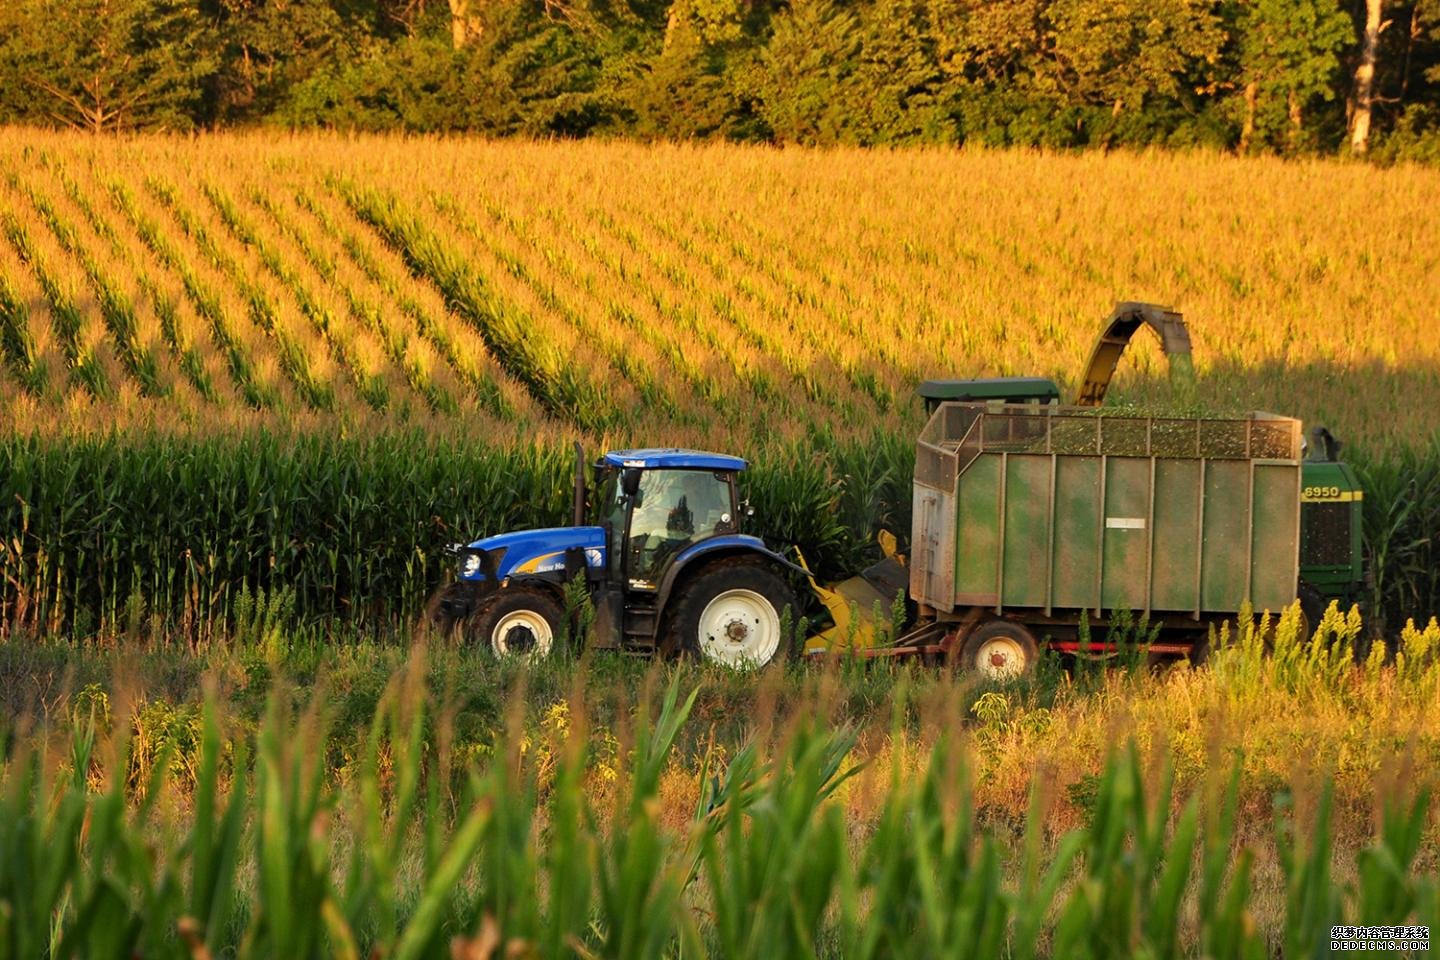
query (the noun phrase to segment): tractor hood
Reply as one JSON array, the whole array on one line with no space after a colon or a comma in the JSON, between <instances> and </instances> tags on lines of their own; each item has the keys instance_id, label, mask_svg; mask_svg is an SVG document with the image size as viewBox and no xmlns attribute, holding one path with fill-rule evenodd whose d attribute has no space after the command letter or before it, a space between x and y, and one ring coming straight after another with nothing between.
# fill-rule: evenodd
<instances>
[{"instance_id":1,"label":"tractor hood","mask_svg":"<svg viewBox=\"0 0 1440 960\"><path fill-rule=\"evenodd\" d=\"M564 569L566 551L575 548L583 549L586 563L591 568L603 568L606 558L605 535L603 528L596 526L582 526L518 531L479 539L465 546L460 552L459 579L466 580L502 579L516 575L553 573Z\"/></svg>"}]
</instances>

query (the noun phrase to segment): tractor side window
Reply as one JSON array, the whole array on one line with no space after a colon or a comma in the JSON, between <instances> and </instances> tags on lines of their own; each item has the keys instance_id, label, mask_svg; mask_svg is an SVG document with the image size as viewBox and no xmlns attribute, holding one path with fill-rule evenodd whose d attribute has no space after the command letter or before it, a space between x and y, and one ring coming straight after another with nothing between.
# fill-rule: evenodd
<instances>
[{"instance_id":1,"label":"tractor side window","mask_svg":"<svg viewBox=\"0 0 1440 960\"><path fill-rule=\"evenodd\" d=\"M619 542L624 535L628 502L620 485L620 471L616 469L606 469L598 473L597 482L591 489L590 515L593 523L607 527L607 564L610 576L617 578L621 576L623 553Z\"/></svg>"},{"instance_id":2,"label":"tractor side window","mask_svg":"<svg viewBox=\"0 0 1440 960\"><path fill-rule=\"evenodd\" d=\"M629 579L654 582L669 559L692 543L735 529L731 498L731 483L728 474L691 470L649 470L643 474L631 516L629 554Z\"/></svg>"},{"instance_id":3,"label":"tractor side window","mask_svg":"<svg viewBox=\"0 0 1440 960\"><path fill-rule=\"evenodd\" d=\"M599 483L591 488L590 516L594 518L593 522L597 524L609 524L617 535L623 535L626 502L619 481L619 470L608 470L600 475Z\"/></svg>"}]
</instances>

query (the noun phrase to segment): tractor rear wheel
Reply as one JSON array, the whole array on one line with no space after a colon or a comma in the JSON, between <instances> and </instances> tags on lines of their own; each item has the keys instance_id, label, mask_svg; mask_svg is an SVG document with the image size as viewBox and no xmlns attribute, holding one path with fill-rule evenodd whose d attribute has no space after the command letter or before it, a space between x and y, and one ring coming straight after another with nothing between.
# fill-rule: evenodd
<instances>
[{"instance_id":1,"label":"tractor rear wheel","mask_svg":"<svg viewBox=\"0 0 1440 960\"><path fill-rule=\"evenodd\" d=\"M1000 681L1013 679L1033 673L1038 660L1038 644L1033 634L1023 624L1003 619L992 619L977 626L965 640L960 651L959 663L962 670L987 680Z\"/></svg>"},{"instance_id":2,"label":"tractor rear wheel","mask_svg":"<svg viewBox=\"0 0 1440 960\"><path fill-rule=\"evenodd\" d=\"M762 667L788 652L789 638L783 634L784 610L796 610L794 595L785 580L769 566L746 559L715 562L692 575L679 590L673 602L669 641L682 651L727 667Z\"/></svg>"},{"instance_id":3,"label":"tractor rear wheel","mask_svg":"<svg viewBox=\"0 0 1440 960\"><path fill-rule=\"evenodd\" d=\"M477 645L487 646L494 655L501 658L514 657L532 661L544 659L552 653L565 623L565 610L552 595L543 590L524 587L513 587L502 591L490 598L466 620L463 629L466 640Z\"/></svg>"}]
</instances>

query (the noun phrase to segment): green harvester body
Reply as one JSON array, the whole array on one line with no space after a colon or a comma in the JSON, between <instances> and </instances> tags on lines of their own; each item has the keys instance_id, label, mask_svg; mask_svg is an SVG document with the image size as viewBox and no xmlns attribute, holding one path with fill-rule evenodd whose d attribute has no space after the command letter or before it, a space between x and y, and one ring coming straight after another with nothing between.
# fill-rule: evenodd
<instances>
[{"instance_id":1,"label":"green harvester body","mask_svg":"<svg viewBox=\"0 0 1440 960\"><path fill-rule=\"evenodd\" d=\"M1339 600L1343 607L1356 600L1364 584L1363 531L1363 490L1355 470L1346 462L1323 458L1323 450L1311 447L1303 464L1301 500L1302 533L1301 538L1301 578L1322 601Z\"/></svg>"}]
</instances>

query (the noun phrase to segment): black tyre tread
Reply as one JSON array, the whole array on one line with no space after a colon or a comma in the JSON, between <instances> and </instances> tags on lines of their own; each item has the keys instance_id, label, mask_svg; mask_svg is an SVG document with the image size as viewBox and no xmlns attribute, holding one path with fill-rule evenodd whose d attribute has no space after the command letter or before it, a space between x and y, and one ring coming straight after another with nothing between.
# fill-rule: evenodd
<instances>
[{"instance_id":1,"label":"black tyre tread","mask_svg":"<svg viewBox=\"0 0 1440 960\"><path fill-rule=\"evenodd\" d=\"M418 626L413 639L418 640L426 636L437 636L443 640L450 640L456 636L461 618L442 612L441 605L447 598L463 596L474 591L473 583L456 580L437 590L427 602L424 613L422 623Z\"/></svg>"},{"instance_id":2,"label":"black tyre tread","mask_svg":"<svg viewBox=\"0 0 1440 960\"><path fill-rule=\"evenodd\" d=\"M1297 594L1301 607L1303 640L1308 642L1319 625L1329 605L1329 600L1325 598L1315 586L1303 580L1299 584Z\"/></svg>"},{"instance_id":3,"label":"black tyre tread","mask_svg":"<svg viewBox=\"0 0 1440 960\"><path fill-rule=\"evenodd\" d=\"M501 616L519 609L529 609L537 611L550 623L554 638L550 653L552 657L564 639L566 620L564 607L549 590L530 586L513 586L490 595L467 618L461 629L465 642L486 648L492 655L497 654L491 644L491 634L496 623Z\"/></svg>"},{"instance_id":4,"label":"black tyre tread","mask_svg":"<svg viewBox=\"0 0 1440 960\"><path fill-rule=\"evenodd\" d=\"M752 557L731 557L712 561L688 577L686 581L676 592L668 606L660 647L665 654L704 658L698 647L698 637L679 637L680 626L686 619L691 606L697 603L705 581L718 573L733 570L754 570L770 576L781 595L777 608L783 623L785 608L789 607L793 623L798 610L798 603L793 590L771 563ZM780 647L773 661L789 659L793 653L791 637L782 637Z\"/></svg>"}]
</instances>

